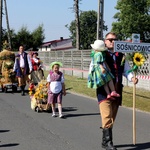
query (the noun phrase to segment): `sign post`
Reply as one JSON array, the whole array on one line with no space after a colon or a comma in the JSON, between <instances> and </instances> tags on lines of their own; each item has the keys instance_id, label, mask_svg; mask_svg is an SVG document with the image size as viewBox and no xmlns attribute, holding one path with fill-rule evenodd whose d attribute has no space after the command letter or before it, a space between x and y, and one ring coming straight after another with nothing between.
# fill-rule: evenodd
<instances>
[{"instance_id":1,"label":"sign post","mask_svg":"<svg viewBox=\"0 0 150 150\"><path fill-rule=\"evenodd\" d=\"M135 111L136 107L136 85L134 82L133 87L133 143L135 146L136 142L136 109ZM140 43L140 34L132 34L132 43ZM134 72L134 78L136 78L136 72Z\"/></svg>"},{"instance_id":2,"label":"sign post","mask_svg":"<svg viewBox=\"0 0 150 150\"><path fill-rule=\"evenodd\" d=\"M149 53L150 55L150 43L140 43L140 35L138 34L132 34L132 44L131 42L115 41L114 44L114 49L116 52L131 53L135 52L140 53L138 52ZM136 142L136 109L135 111L136 105L136 85L134 82L133 89L133 143L135 146ZM136 72L134 71L133 70L134 74L134 78L136 78Z\"/></svg>"}]
</instances>

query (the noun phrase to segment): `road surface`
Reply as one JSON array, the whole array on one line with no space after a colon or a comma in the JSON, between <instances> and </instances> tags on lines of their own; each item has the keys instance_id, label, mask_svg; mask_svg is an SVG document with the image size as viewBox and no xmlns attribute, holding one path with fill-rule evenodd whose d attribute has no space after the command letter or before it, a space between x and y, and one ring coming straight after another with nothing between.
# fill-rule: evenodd
<instances>
[{"instance_id":1,"label":"road surface","mask_svg":"<svg viewBox=\"0 0 150 150\"><path fill-rule=\"evenodd\" d=\"M100 128L101 124L100 116L97 101L91 98L86 97L79 95L68 93L63 99L63 112L66 117L65 119L60 119L59 117L53 118L51 117L51 113L46 112L38 113L33 111L30 106L30 99L28 95L22 97L20 93L11 93L13 92L3 93L1 91L0 96L0 149L5 150L103 150L101 147L101 142L102 132ZM132 136L132 110L124 107L120 107L116 122L115 123L113 133L114 139L114 143L118 150L150 150L150 113L146 113L139 111L136 112L136 145L133 145Z\"/></svg>"}]
</instances>

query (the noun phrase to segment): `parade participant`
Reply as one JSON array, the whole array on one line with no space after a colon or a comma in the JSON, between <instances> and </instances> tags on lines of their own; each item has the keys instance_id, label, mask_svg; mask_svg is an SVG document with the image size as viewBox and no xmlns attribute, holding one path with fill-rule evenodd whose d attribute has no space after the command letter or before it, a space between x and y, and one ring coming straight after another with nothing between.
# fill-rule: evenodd
<instances>
[{"instance_id":1,"label":"parade participant","mask_svg":"<svg viewBox=\"0 0 150 150\"><path fill-rule=\"evenodd\" d=\"M29 50L28 54L30 58L31 61L33 53L33 48ZM30 80L31 82L31 74L29 74L28 77Z\"/></svg>"},{"instance_id":2,"label":"parade participant","mask_svg":"<svg viewBox=\"0 0 150 150\"><path fill-rule=\"evenodd\" d=\"M21 45L19 48L19 52L16 56L15 58L15 62L14 65L13 70L16 74L16 76L18 79L18 83L21 90L21 94L22 96L25 95L25 88L27 80L29 83L29 79L28 76L32 71L32 65L29 55L25 52L24 51L24 47Z\"/></svg>"},{"instance_id":3,"label":"parade participant","mask_svg":"<svg viewBox=\"0 0 150 150\"><path fill-rule=\"evenodd\" d=\"M50 72L47 77L48 87L48 104L50 104L52 109L52 117L56 117L55 107L56 103L58 103L58 107L59 117L62 118L64 117L62 113L62 95L64 95L65 97L66 93L64 81L64 76L62 72L60 71L59 70L59 69L62 65L62 63L58 62L54 62L50 64L50 70L51 68Z\"/></svg>"},{"instance_id":4,"label":"parade participant","mask_svg":"<svg viewBox=\"0 0 150 150\"><path fill-rule=\"evenodd\" d=\"M92 53L91 54L92 60L91 64L92 63L88 77L88 87L91 88L97 88L101 86L104 86L104 88L107 94L107 98L110 98L112 96L116 97L120 97L120 96L115 90L115 89L112 78L113 79L114 78L110 71L110 70L106 62L105 61L105 56L106 48L104 42L101 40L96 40L93 45L92 43L91 46L93 49Z\"/></svg>"},{"instance_id":5,"label":"parade participant","mask_svg":"<svg viewBox=\"0 0 150 150\"><path fill-rule=\"evenodd\" d=\"M38 53L37 52L33 52L32 54L31 63L32 61L33 70L31 76L31 80L33 80L33 82L35 85L39 83L37 82L40 82L43 78L44 80L44 75L42 61L41 62L40 58L36 57L38 56Z\"/></svg>"},{"instance_id":6,"label":"parade participant","mask_svg":"<svg viewBox=\"0 0 150 150\"><path fill-rule=\"evenodd\" d=\"M122 92L123 86L122 81L123 76L125 76L128 80L133 82L135 85L138 81L138 79L133 77L133 74L128 72L130 69L129 63L126 61L125 60L123 64L122 62L124 58L124 54L119 52L114 52L114 41L117 40L117 36L115 33L111 32L110 32L106 34L105 39L105 46L106 46L108 50L106 54L106 61L114 77L113 80L115 86L116 92L120 94L120 97L112 97L108 99L107 96L107 94L104 89L103 86L96 89L97 97L99 105L100 114L101 114L102 127L101 127L103 132L102 141L102 147L106 149L107 150L118 150L114 147L113 142L113 136L112 131L113 127L116 117L118 110L120 104L121 106L122 98Z\"/></svg>"}]
</instances>

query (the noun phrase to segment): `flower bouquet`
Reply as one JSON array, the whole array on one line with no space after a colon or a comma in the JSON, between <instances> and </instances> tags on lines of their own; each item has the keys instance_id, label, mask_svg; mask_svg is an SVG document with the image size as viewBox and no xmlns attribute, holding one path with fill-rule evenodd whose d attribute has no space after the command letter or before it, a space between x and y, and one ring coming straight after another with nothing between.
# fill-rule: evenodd
<instances>
[{"instance_id":1,"label":"flower bouquet","mask_svg":"<svg viewBox=\"0 0 150 150\"><path fill-rule=\"evenodd\" d=\"M47 106L47 101L48 95L47 90L48 92L47 85L47 84L45 80L42 80L41 83L40 81L36 87L32 82L29 86L29 90L28 88L29 92L29 93L31 100L31 107L33 110L37 110L37 109L41 111L44 110L49 109L45 106Z\"/></svg>"},{"instance_id":2,"label":"flower bouquet","mask_svg":"<svg viewBox=\"0 0 150 150\"><path fill-rule=\"evenodd\" d=\"M48 95L47 90L48 92L47 86L44 80L42 80L42 81L38 83L38 85L35 90L35 95L34 93L35 98L40 102L38 103L42 103L45 102L43 103L47 102Z\"/></svg>"}]
</instances>

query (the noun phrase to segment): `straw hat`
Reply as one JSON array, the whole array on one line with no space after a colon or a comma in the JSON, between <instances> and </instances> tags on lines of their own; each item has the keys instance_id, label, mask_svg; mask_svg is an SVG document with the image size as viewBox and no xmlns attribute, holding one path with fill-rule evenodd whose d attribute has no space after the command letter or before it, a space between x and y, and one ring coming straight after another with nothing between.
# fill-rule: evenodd
<instances>
[{"instance_id":1,"label":"straw hat","mask_svg":"<svg viewBox=\"0 0 150 150\"><path fill-rule=\"evenodd\" d=\"M101 40L96 40L93 45L92 43L91 46L94 50L104 51L108 48L105 47L105 43Z\"/></svg>"},{"instance_id":2,"label":"straw hat","mask_svg":"<svg viewBox=\"0 0 150 150\"><path fill-rule=\"evenodd\" d=\"M52 62L50 65L50 69L52 69L54 65L60 65L58 66L62 67L62 63L60 62Z\"/></svg>"}]
</instances>

